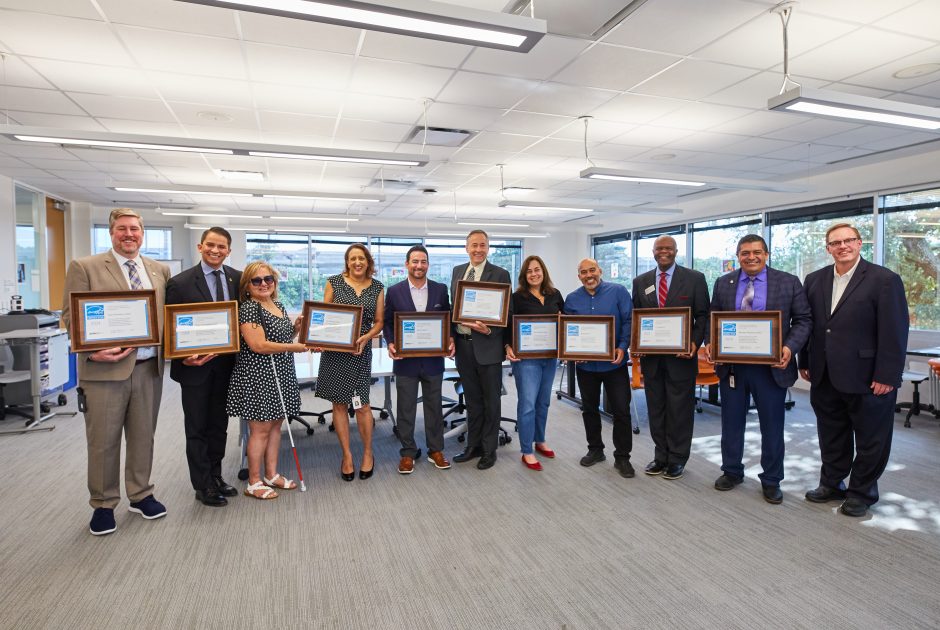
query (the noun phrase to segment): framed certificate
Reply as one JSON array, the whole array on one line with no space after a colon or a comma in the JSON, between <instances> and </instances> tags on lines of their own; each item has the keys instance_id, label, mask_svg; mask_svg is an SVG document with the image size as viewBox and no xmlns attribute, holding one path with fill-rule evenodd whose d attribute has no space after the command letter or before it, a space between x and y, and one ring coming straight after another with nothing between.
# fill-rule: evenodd
<instances>
[{"instance_id":1,"label":"framed certificate","mask_svg":"<svg viewBox=\"0 0 940 630\"><path fill-rule=\"evenodd\" d=\"M781 311L718 311L711 313L710 330L711 355L714 362L724 363L776 364L780 362L782 353Z\"/></svg>"},{"instance_id":2,"label":"framed certificate","mask_svg":"<svg viewBox=\"0 0 940 630\"><path fill-rule=\"evenodd\" d=\"M160 333L157 322L156 295L154 290L95 292L74 292L70 294L71 330L72 352L91 352L103 349L118 347L124 348L160 345Z\"/></svg>"},{"instance_id":3,"label":"framed certificate","mask_svg":"<svg viewBox=\"0 0 940 630\"><path fill-rule=\"evenodd\" d=\"M330 350L352 352L356 351L356 341L360 335L362 312L362 306L347 305L310 301L305 301L302 314L302 321L300 334L302 343L308 346Z\"/></svg>"},{"instance_id":4,"label":"framed certificate","mask_svg":"<svg viewBox=\"0 0 940 630\"><path fill-rule=\"evenodd\" d=\"M461 324L468 324L478 321L489 325L505 327L508 322L509 299L512 285L499 283L459 280L457 286L456 294L454 300L454 313L453 322Z\"/></svg>"},{"instance_id":5,"label":"framed certificate","mask_svg":"<svg viewBox=\"0 0 940 630\"><path fill-rule=\"evenodd\" d=\"M428 312L395 312L394 317L394 342L397 352L396 356L403 358L418 357L439 357L446 356L449 352L450 328L450 312L430 311Z\"/></svg>"},{"instance_id":6,"label":"framed certificate","mask_svg":"<svg viewBox=\"0 0 940 630\"><path fill-rule=\"evenodd\" d=\"M223 354L239 352L240 346L240 336L238 330L238 304L235 300L234 301L211 302L165 305L165 313L164 356L169 359L174 359L206 354Z\"/></svg>"},{"instance_id":7,"label":"framed certificate","mask_svg":"<svg viewBox=\"0 0 940 630\"><path fill-rule=\"evenodd\" d=\"M597 316L567 315L561 314L559 318L559 347L558 358L567 360L612 361L614 357L615 347L615 320L613 316Z\"/></svg>"},{"instance_id":8,"label":"framed certificate","mask_svg":"<svg viewBox=\"0 0 940 630\"><path fill-rule=\"evenodd\" d=\"M521 359L558 358L558 315L547 315L513 315L513 353Z\"/></svg>"},{"instance_id":9,"label":"framed certificate","mask_svg":"<svg viewBox=\"0 0 940 630\"><path fill-rule=\"evenodd\" d=\"M668 308L635 308L632 313L631 351L642 354L665 354L672 355L689 353L691 349L691 307L672 307Z\"/></svg>"}]
</instances>

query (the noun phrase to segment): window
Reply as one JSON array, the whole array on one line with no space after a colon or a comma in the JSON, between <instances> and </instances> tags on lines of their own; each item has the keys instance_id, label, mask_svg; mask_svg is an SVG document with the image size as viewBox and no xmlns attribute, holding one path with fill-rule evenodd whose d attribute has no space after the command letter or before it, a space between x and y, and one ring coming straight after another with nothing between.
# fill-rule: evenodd
<instances>
[{"instance_id":1,"label":"window","mask_svg":"<svg viewBox=\"0 0 940 630\"><path fill-rule=\"evenodd\" d=\"M426 239L425 245L428 250L430 267L428 273L430 279L443 283L450 288L453 267L469 262L466 250L466 241L462 239ZM522 260L522 242L510 240L490 240L488 259L490 263L504 268L509 272L511 283L515 286Z\"/></svg>"},{"instance_id":2,"label":"window","mask_svg":"<svg viewBox=\"0 0 940 630\"><path fill-rule=\"evenodd\" d=\"M412 246L422 244L421 239L409 238L378 237L371 239L370 250L375 260L376 270L375 277L388 287L407 278L407 273L405 256Z\"/></svg>"},{"instance_id":3,"label":"window","mask_svg":"<svg viewBox=\"0 0 940 630\"><path fill-rule=\"evenodd\" d=\"M621 233L592 239L592 256L598 263L603 272L602 279L626 286L631 290L633 277L632 242L630 233Z\"/></svg>"},{"instance_id":4,"label":"window","mask_svg":"<svg viewBox=\"0 0 940 630\"><path fill-rule=\"evenodd\" d=\"M157 227L145 225L143 245L140 250L140 254L158 260L165 260L172 259L172 227ZM112 249L111 237L107 225L96 225L93 227L92 244L94 254L102 253Z\"/></svg>"},{"instance_id":5,"label":"window","mask_svg":"<svg viewBox=\"0 0 940 630\"><path fill-rule=\"evenodd\" d=\"M825 247L825 233L830 226L839 222L849 222L861 232L863 240L862 256L868 260L873 260L873 242L874 226L872 197L860 199L769 213L767 221L770 226L770 243L771 255L769 263L774 268L794 274L803 280L807 274L833 263Z\"/></svg>"},{"instance_id":6,"label":"window","mask_svg":"<svg viewBox=\"0 0 940 630\"><path fill-rule=\"evenodd\" d=\"M910 312L911 327L915 329L940 330L940 253L940 189L883 196L879 198L879 206L884 214L884 265L900 275L904 284Z\"/></svg>"},{"instance_id":7,"label":"window","mask_svg":"<svg viewBox=\"0 0 940 630\"><path fill-rule=\"evenodd\" d=\"M279 273L278 298L289 312L298 313L302 310L303 300L309 299L309 240L307 235L285 234L259 234L247 233L246 238L246 262L264 260Z\"/></svg>"},{"instance_id":8,"label":"window","mask_svg":"<svg viewBox=\"0 0 940 630\"><path fill-rule=\"evenodd\" d=\"M643 231L635 234L636 260L636 271L638 275L655 268L657 264L653 255L653 244L659 236L667 235L671 236L676 240L678 251L675 262L680 265L686 266L687 255L685 225Z\"/></svg>"},{"instance_id":9,"label":"window","mask_svg":"<svg viewBox=\"0 0 940 630\"><path fill-rule=\"evenodd\" d=\"M754 233L761 234L761 215L749 215L746 216L720 219L696 223L691 226L693 255L693 268L705 275L710 293L717 278L737 267L736 246L739 239L748 234Z\"/></svg>"}]
</instances>

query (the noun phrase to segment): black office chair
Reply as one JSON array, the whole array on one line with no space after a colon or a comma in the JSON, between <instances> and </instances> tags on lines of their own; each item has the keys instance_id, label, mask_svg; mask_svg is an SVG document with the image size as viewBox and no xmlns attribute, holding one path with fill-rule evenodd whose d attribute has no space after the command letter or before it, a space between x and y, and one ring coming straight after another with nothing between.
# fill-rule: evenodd
<instances>
[{"instance_id":1,"label":"black office chair","mask_svg":"<svg viewBox=\"0 0 940 630\"><path fill-rule=\"evenodd\" d=\"M922 405L920 399L919 386L929 379L929 374L913 371L904 371L902 374L902 382L910 382L913 386L914 390L912 396L912 401L897 403L895 407L895 412L898 413L905 409L909 410L905 418L904 427L911 428L911 417L916 415L919 416L922 411L929 412L933 412L934 408L933 404L928 404Z\"/></svg>"}]
</instances>

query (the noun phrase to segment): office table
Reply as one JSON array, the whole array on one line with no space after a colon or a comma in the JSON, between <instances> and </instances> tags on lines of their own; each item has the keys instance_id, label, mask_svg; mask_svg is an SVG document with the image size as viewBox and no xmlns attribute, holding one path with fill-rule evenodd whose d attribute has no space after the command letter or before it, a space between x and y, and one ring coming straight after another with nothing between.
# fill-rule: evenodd
<instances>
[{"instance_id":1,"label":"office table","mask_svg":"<svg viewBox=\"0 0 940 630\"><path fill-rule=\"evenodd\" d=\"M932 412L934 417L940 419L940 379L933 369L928 369L930 395L931 399L929 405L922 405L920 410ZM935 346L906 351L907 355L929 358L940 358L940 346Z\"/></svg>"},{"instance_id":2,"label":"office table","mask_svg":"<svg viewBox=\"0 0 940 630\"><path fill-rule=\"evenodd\" d=\"M63 346L58 350L67 352L68 344L67 331L63 329L41 330L22 329L9 331L0 333L0 343L11 345L26 345L29 351L30 391L32 402L32 418L26 424L26 429L31 429L43 422L57 415L67 415L74 416L76 412L55 412L43 414L42 409L42 387L40 347L44 344L49 346L51 356L54 346ZM63 385L68 379L68 374L57 374L50 373L49 389Z\"/></svg>"}]
</instances>

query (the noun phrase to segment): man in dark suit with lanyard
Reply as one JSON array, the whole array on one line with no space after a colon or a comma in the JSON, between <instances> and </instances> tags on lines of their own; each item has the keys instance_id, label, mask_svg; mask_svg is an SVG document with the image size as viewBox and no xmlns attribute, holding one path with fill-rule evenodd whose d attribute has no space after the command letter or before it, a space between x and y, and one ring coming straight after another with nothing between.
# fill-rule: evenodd
<instances>
[{"instance_id":1,"label":"man in dark suit with lanyard","mask_svg":"<svg viewBox=\"0 0 940 630\"><path fill-rule=\"evenodd\" d=\"M822 463L819 486L805 494L808 501L819 503L844 499L839 511L848 516L862 517L879 498L877 482L886 467L890 452L894 422L894 409L905 361L909 324L909 314L903 283L896 273L860 258L862 239L857 229L848 223L833 225L826 233L826 247L835 263L807 275L805 289L815 321L809 343L799 356L800 373L811 385L810 400L816 415ZM846 490L844 482L847 476L850 480Z\"/></svg>"},{"instance_id":2,"label":"man in dark suit with lanyard","mask_svg":"<svg viewBox=\"0 0 940 630\"><path fill-rule=\"evenodd\" d=\"M197 500L208 506L227 506L226 496L234 496L239 492L223 480L221 472L227 437L228 415L226 411L226 402L229 382L236 354L219 355L206 354L172 361L170 375L173 380L180 383L186 441L186 453L190 476ZM203 232L197 248L201 256L199 264L178 274L168 281L166 293L166 304L178 304L237 300L241 272L223 264L230 252L231 234L222 227L212 227Z\"/></svg>"},{"instance_id":3,"label":"man in dark suit with lanyard","mask_svg":"<svg viewBox=\"0 0 940 630\"><path fill-rule=\"evenodd\" d=\"M645 467L646 475L660 475L669 480L681 478L690 453L693 430L695 381L698 369L697 351L705 336L708 325L709 301L706 279L703 273L676 265L677 245L673 237L665 235L654 240L653 253L658 267L634 278L632 297L634 308L690 307L691 311L691 350L688 354L668 355L641 355L635 352L631 355L640 361L649 416L650 433L655 445L654 460Z\"/></svg>"},{"instance_id":4,"label":"man in dark suit with lanyard","mask_svg":"<svg viewBox=\"0 0 940 630\"><path fill-rule=\"evenodd\" d=\"M784 499L779 485L783 478L785 401L787 389L796 382L797 372L795 356L804 347L812 328L812 315L802 286L797 276L768 267L769 251L762 236L752 234L741 237L736 248L740 268L719 278L715 283L711 306L711 311L781 311L781 337L783 343L781 361L775 365L724 364L716 366L722 406L722 475L715 481L715 489L729 491L744 480L743 451L746 419L750 397L757 407L761 433L761 479L763 497L768 503L779 504ZM705 345L711 358L710 346Z\"/></svg>"},{"instance_id":5,"label":"man in dark suit with lanyard","mask_svg":"<svg viewBox=\"0 0 940 630\"><path fill-rule=\"evenodd\" d=\"M465 450L453 458L456 463L463 463L479 457L478 469L487 469L495 465L501 414L502 362L505 357L503 342L504 328L476 322L469 326L461 325L454 326L457 369L464 389L467 408L467 438ZM456 304L458 281L463 280L512 284L508 271L487 261L489 245L487 232L473 229L466 238L466 248L470 261L453 269L451 291Z\"/></svg>"},{"instance_id":6,"label":"man in dark suit with lanyard","mask_svg":"<svg viewBox=\"0 0 940 630\"><path fill-rule=\"evenodd\" d=\"M383 329L390 358L395 359L393 367L397 394L397 419L398 437L401 442L399 474L413 473L415 460L419 453L414 437L419 384L421 389L428 460L438 469L447 469L451 467L444 455L444 428L441 390L444 370L444 357L424 357L398 358L394 331L395 313L439 311L448 313L450 306L446 285L427 279L429 263L427 249L421 245L415 245L406 253L407 280L390 286L386 292ZM449 345L450 357L454 352L454 342L452 338Z\"/></svg>"}]
</instances>

